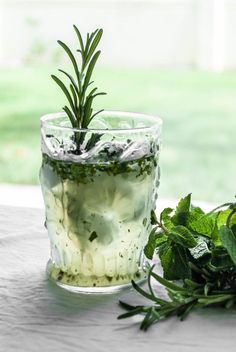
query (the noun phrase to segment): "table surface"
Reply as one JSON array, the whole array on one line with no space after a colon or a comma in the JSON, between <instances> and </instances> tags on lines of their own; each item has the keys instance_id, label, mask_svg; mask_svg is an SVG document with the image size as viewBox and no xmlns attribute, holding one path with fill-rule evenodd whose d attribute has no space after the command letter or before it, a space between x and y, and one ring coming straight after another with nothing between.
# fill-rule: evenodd
<instances>
[{"instance_id":1,"label":"table surface","mask_svg":"<svg viewBox=\"0 0 236 352\"><path fill-rule=\"evenodd\" d=\"M130 290L122 293L109 295L90 295L70 293L56 286L47 280L45 273L45 265L49 255L49 241L43 225L44 221L44 211L39 209L21 208L0 206L0 256L1 260L0 281L0 351L6 352L15 351L29 352L54 351L58 352L64 350L69 352L76 351L130 351L187 352L196 351L213 352L226 350L233 351L236 343L235 326L236 312L217 309L207 309L194 312L184 322L180 322L175 317L152 326L148 332L139 331L139 317L122 320L116 320L117 316L123 312L118 303L119 298L131 303L139 303L143 300L138 294Z\"/></svg>"}]
</instances>

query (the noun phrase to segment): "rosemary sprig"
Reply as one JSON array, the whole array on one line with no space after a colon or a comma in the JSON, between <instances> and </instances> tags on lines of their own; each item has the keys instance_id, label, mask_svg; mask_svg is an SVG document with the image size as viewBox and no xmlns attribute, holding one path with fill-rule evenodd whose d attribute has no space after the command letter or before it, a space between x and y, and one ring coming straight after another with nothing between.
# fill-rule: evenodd
<instances>
[{"instance_id":1,"label":"rosemary sprig","mask_svg":"<svg viewBox=\"0 0 236 352\"><path fill-rule=\"evenodd\" d=\"M149 277L151 277L165 288L169 297L169 301L158 297L157 293L155 293L154 285L149 283L148 288L149 292L143 289L132 280L132 285L135 290L143 296L156 303L152 305L140 305L136 306L130 305L122 301L118 303L128 312L118 316L118 319L122 319L141 314L145 316L144 317L139 328L145 331L153 324L159 321L175 315L177 315L182 322L194 308L202 308L212 306L217 306L224 307L228 309L236 305L236 292L235 290L231 292L223 291L218 293L213 291L208 294L207 283L199 285L199 283L189 280L185 280L185 286L179 286L153 272L153 266L149 272Z\"/></svg>"},{"instance_id":2,"label":"rosemary sprig","mask_svg":"<svg viewBox=\"0 0 236 352\"><path fill-rule=\"evenodd\" d=\"M89 92L89 87L94 83L91 79L94 68L101 52L100 50L96 51L98 45L101 39L103 33L103 29L97 29L90 34L88 33L85 41L84 41L78 28L74 24L74 28L79 44L79 49L76 50L80 55L80 60L77 59L68 46L62 41L58 40L58 44L62 47L68 56L72 64L74 72L74 77L70 74L63 70L59 69L60 72L65 75L69 82L69 86L66 86L61 79L54 75L50 75L57 84L65 95L69 104L64 106L63 109L66 113L70 121L73 128L83 129L87 129L90 123L95 116L100 113L104 109L94 112L92 106L94 99L98 96L107 94L103 92L97 92L97 87L92 89ZM75 138L78 148L84 140L85 134L75 133ZM99 140L99 134L96 139L93 135L93 142ZM78 62L80 61L80 68Z\"/></svg>"}]
</instances>

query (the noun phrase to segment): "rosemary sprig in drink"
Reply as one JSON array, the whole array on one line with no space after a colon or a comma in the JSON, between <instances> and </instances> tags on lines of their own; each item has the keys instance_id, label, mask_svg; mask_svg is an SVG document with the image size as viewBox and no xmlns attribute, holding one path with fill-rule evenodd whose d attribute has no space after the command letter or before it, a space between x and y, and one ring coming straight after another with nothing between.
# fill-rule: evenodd
<instances>
[{"instance_id":1,"label":"rosemary sprig in drink","mask_svg":"<svg viewBox=\"0 0 236 352\"><path fill-rule=\"evenodd\" d=\"M101 52L100 50L96 51L98 45L101 39L103 33L103 29L97 29L90 34L88 33L85 41L84 41L78 28L74 24L74 28L79 42L79 49L76 50L80 55L80 60L75 59L76 58L68 46L62 41L58 40L58 44L62 47L68 56L72 64L75 76L72 75L61 69L58 70L65 75L69 81L69 88L65 85L61 79L54 75L51 76L61 89L65 95L69 104L64 106L63 109L69 118L73 128L82 129L87 129L90 123L95 116L104 109L94 112L92 105L95 97L107 94L103 92L97 92L97 86L89 91L89 87L94 83L91 79L95 65ZM76 132L74 137L78 150L83 142L85 135L85 133ZM93 135L93 146L97 141L99 134L95 141ZM78 60L80 62L80 68L78 62Z\"/></svg>"}]
</instances>

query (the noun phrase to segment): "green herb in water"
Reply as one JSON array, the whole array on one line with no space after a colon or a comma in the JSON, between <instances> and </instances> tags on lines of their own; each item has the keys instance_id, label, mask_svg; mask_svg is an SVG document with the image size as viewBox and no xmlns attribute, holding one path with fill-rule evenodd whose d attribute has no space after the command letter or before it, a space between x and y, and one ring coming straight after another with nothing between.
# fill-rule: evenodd
<instances>
[{"instance_id":1,"label":"green herb in water","mask_svg":"<svg viewBox=\"0 0 236 352\"><path fill-rule=\"evenodd\" d=\"M143 157L139 159L130 161L125 161L121 162L118 160L112 160L108 163L100 161L100 163L90 163L86 164L75 163L67 161L63 161L50 158L47 154L43 154L43 167L49 166L61 180L69 180L77 182L84 183L92 182L94 177L105 173L108 175L114 175L125 174L134 172L136 175L136 177L150 175L153 171L155 167L156 163L156 157L153 155L147 157Z\"/></svg>"},{"instance_id":2,"label":"green herb in water","mask_svg":"<svg viewBox=\"0 0 236 352\"><path fill-rule=\"evenodd\" d=\"M163 209L159 220L152 211L151 220L154 227L150 234L148 242L145 248L145 254L150 260L157 253L160 259L163 270L163 278L154 272L154 266L149 269L148 280L148 290L146 291L132 280L132 284L135 290L155 304L147 306L143 305L133 306L123 302L119 302L128 312L119 316L119 319L125 318L139 314L144 314L145 316L141 324L141 329L146 330L154 323L177 314L182 321L194 308L202 308L212 306L231 308L236 306L236 203L226 203L206 214L202 209L191 204L191 194L181 199L175 211L170 208ZM160 284L167 290L169 299L163 299L158 296L151 279ZM173 280L180 280L177 285Z\"/></svg>"}]
</instances>

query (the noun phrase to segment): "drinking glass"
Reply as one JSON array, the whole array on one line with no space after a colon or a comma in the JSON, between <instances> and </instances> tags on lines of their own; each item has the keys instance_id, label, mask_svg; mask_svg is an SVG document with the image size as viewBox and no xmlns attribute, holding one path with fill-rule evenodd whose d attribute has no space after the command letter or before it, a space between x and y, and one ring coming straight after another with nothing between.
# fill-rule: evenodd
<instances>
[{"instance_id":1,"label":"drinking glass","mask_svg":"<svg viewBox=\"0 0 236 352\"><path fill-rule=\"evenodd\" d=\"M145 276L145 265L143 249L151 229L150 214L155 208L159 183L159 156L161 129L162 122L160 118L143 114L114 111L102 111L91 123L89 129L76 129L71 127L67 116L63 113L55 113L43 116L41 120L41 132L42 164L40 172L40 179L45 206L46 216L45 225L47 229L51 246L51 256L47 265L47 272L50 278L58 285L66 289L77 292L112 292L120 290L130 285L131 280L143 280Z\"/></svg>"}]
</instances>

